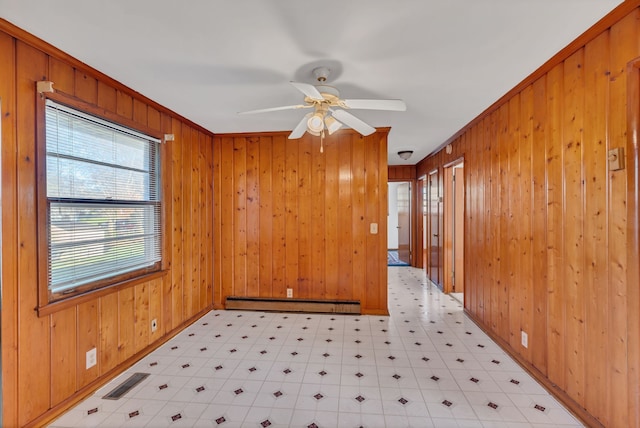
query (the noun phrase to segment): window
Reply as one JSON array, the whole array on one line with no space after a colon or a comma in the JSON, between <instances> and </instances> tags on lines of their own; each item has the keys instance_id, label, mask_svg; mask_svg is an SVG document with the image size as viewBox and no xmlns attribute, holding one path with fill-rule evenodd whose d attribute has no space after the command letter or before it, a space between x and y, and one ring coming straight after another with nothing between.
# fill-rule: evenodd
<instances>
[{"instance_id":1,"label":"window","mask_svg":"<svg viewBox=\"0 0 640 428\"><path fill-rule=\"evenodd\" d=\"M159 140L47 99L45 108L47 236L47 277L49 302L55 301L160 269L162 241L159 163Z\"/></svg>"}]
</instances>

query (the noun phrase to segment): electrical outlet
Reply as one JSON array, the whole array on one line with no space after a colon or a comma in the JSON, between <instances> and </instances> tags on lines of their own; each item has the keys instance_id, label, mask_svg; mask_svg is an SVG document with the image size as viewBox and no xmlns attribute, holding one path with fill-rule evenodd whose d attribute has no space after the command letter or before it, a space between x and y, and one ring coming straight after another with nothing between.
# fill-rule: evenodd
<instances>
[{"instance_id":1,"label":"electrical outlet","mask_svg":"<svg viewBox=\"0 0 640 428\"><path fill-rule=\"evenodd\" d=\"M521 343L523 347L528 348L528 335L526 332L522 331L521 332Z\"/></svg>"},{"instance_id":2,"label":"electrical outlet","mask_svg":"<svg viewBox=\"0 0 640 428\"><path fill-rule=\"evenodd\" d=\"M91 368L97 364L97 352L96 348L92 348L92 349L86 352L86 368L87 370Z\"/></svg>"},{"instance_id":3,"label":"electrical outlet","mask_svg":"<svg viewBox=\"0 0 640 428\"><path fill-rule=\"evenodd\" d=\"M151 322L151 332L155 332L157 329L157 320L155 319L154 318Z\"/></svg>"},{"instance_id":4,"label":"electrical outlet","mask_svg":"<svg viewBox=\"0 0 640 428\"><path fill-rule=\"evenodd\" d=\"M287 298L293 298L293 289L291 288L287 288Z\"/></svg>"}]
</instances>

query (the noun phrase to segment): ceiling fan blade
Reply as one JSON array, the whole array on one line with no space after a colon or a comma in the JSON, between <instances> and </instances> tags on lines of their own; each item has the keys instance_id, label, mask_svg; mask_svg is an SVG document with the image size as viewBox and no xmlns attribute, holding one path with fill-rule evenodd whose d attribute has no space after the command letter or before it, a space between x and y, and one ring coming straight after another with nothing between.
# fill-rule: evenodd
<instances>
[{"instance_id":1,"label":"ceiling fan blade","mask_svg":"<svg viewBox=\"0 0 640 428\"><path fill-rule=\"evenodd\" d=\"M305 95L313 100L323 101L324 97L320 93L315 86L305 83L295 82L291 81L290 83Z\"/></svg>"},{"instance_id":2,"label":"ceiling fan blade","mask_svg":"<svg viewBox=\"0 0 640 428\"><path fill-rule=\"evenodd\" d=\"M307 130L307 122L312 113L307 113L302 119L296 126L288 137L288 139L297 139L302 137Z\"/></svg>"},{"instance_id":3,"label":"ceiling fan blade","mask_svg":"<svg viewBox=\"0 0 640 428\"><path fill-rule=\"evenodd\" d=\"M239 112L238 114L251 114L268 112L285 110L296 109L300 109L313 107L310 105L290 105L288 106L284 106L268 108L252 110L248 111Z\"/></svg>"},{"instance_id":4,"label":"ceiling fan blade","mask_svg":"<svg viewBox=\"0 0 640 428\"><path fill-rule=\"evenodd\" d=\"M369 135L375 132L375 128L372 127L350 113L346 111L342 110L331 110L332 116L341 122L355 130L361 134L365 136Z\"/></svg>"},{"instance_id":5,"label":"ceiling fan blade","mask_svg":"<svg viewBox=\"0 0 640 428\"><path fill-rule=\"evenodd\" d=\"M390 99L386 100L380 99L352 99L348 100L343 100L346 107L352 109L367 109L376 110L399 111L406 111L406 105L404 101L399 99Z\"/></svg>"}]
</instances>

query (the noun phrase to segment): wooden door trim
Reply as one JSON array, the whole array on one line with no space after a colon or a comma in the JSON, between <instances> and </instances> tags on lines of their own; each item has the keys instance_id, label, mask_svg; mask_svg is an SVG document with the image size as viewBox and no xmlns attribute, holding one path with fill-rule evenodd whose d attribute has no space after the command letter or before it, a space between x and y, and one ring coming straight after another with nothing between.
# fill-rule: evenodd
<instances>
[{"instance_id":1,"label":"wooden door trim","mask_svg":"<svg viewBox=\"0 0 640 428\"><path fill-rule=\"evenodd\" d=\"M640 296L639 286L640 282L640 194L640 135L640 56L627 64L627 137L625 158L627 179L627 283L628 317L627 321L628 335L628 350L627 354L629 385L628 396L629 418L629 426L640 426Z\"/></svg>"}]
</instances>

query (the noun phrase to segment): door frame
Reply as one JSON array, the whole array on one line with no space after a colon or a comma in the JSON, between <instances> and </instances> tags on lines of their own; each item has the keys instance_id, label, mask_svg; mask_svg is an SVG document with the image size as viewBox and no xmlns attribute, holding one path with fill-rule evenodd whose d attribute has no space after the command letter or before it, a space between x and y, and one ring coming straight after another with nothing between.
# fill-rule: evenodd
<instances>
[{"instance_id":1,"label":"door frame","mask_svg":"<svg viewBox=\"0 0 640 428\"><path fill-rule=\"evenodd\" d=\"M443 264L444 268L443 289L444 293L459 292L464 293L464 241L460 243L459 238L464 236L464 226L466 191L465 187L464 172L456 174L456 170L464 167L464 157L459 158L443 166L444 197L444 214ZM456 253L458 250L461 254L461 260ZM457 194L456 189L460 190L461 194Z\"/></svg>"},{"instance_id":2,"label":"door frame","mask_svg":"<svg viewBox=\"0 0 640 428\"><path fill-rule=\"evenodd\" d=\"M427 177L427 193L428 197L427 212L427 254L427 265L425 269L427 276L438 288L443 289L443 283L442 279L443 275L443 247L442 243L443 235L443 212L442 208L443 196L442 182L440 169L437 168L428 172Z\"/></svg>"},{"instance_id":3,"label":"door frame","mask_svg":"<svg viewBox=\"0 0 640 428\"><path fill-rule=\"evenodd\" d=\"M410 186L410 230L411 266L418 267L421 259L421 255L418 251L418 227L416 219L417 193L416 179L412 178L389 178L387 183L396 182L408 182ZM388 200L387 202L387 208L389 205Z\"/></svg>"}]
</instances>

